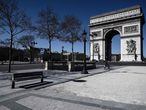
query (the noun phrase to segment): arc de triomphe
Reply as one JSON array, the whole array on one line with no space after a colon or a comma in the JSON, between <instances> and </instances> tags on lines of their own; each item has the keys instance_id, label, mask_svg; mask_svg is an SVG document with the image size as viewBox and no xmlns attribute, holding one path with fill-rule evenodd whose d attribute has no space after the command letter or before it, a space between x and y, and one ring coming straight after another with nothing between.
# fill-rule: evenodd
<instances>
[{"instance_id":1,"label":"arc de triomphe","mask_svg":"<svg viewBox=\"0 0 146 110\"><path fill-rule=\"evenodd\" d=\"M120 43L121 47L120 52L120 61L142 61L143 55L143 35L142 33L144 21L144 16L142 12L142 10L140 6L136 6L108 13L107 13L100 15L94 16L90 18L90 26L89 24L90 30L90 50L91 60L106 60L104 59L111 60L112 55L111 50L112 37L115 35L120 34Z\"/></svg>"}]
</instances>

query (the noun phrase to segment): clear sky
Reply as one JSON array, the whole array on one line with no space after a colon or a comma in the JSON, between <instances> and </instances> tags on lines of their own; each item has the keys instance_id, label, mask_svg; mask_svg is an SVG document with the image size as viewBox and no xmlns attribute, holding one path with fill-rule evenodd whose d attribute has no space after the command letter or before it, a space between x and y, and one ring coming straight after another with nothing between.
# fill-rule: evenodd
<instances>
[{"instance_id":1,"label":"clear sky","mask_svg":"<svg viewBox=\"0 0 146 110\"><path fill-rule=\"evenodd\" d=\"M19 6L26 11L27 14L32 17L32 21L35 22L37 19L38 12L43 8L44 8L47 6L48 6L54 9L54 11L58 14L60 19L62 19L64 15L73 15L79 18L81 21L83 25L82 26L88 33L89 29L88 27L89 23L89 17L108 12L113 11L124 8L130 7L136 5L141 5L143 12L145 15L146 17L146 0L18 0L19 2ZM61 51L61 47L64 46L64 49L71 52L71 44L57 41L53 41L52 46L52 50L55 51ZM119 52L119 44L118 44L120 40L118 39L121 37L114 37L113 40L113 52L115 53ZM42 40L37 40L38 44L37 43L37 47L44 47L44 48L48 47L48 41ZM146 58L146 24L145 24L143 29L144 41L144 55ZM83 44L81 43L76 43L74 47L76 48L74 50L79 52L83 52ZM87 46L88 52L87 50L89 56L89 42Z\"/></svg>"}]
</instances>

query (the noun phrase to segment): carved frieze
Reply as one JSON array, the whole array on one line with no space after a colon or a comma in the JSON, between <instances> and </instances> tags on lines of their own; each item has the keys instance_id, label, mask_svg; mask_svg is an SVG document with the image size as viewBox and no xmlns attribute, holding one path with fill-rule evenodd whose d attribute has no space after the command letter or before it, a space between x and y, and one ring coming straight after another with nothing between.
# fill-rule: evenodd
<instances>
[{"instance_id":1,"label":"carved frieze","mask_svg":"<svg viewBox=\"0 0 146 110\"><path fill-rule=\"evenodd\" d=\"M138 25L134 25L132 26L128 26L124 27L124 34L134 33L138 33L139 31L139 26Z\"/></svg>"}]
</instances>

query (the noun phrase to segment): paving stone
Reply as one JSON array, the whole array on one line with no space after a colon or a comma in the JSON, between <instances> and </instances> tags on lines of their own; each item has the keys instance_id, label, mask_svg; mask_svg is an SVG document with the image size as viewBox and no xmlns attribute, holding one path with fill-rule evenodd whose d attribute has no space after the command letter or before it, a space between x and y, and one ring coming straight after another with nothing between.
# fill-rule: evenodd
<instances>
[{"instance_id":1,"label":"paving stone","mask_svg":"<svg viewBox=\"0 0 146 110\"><path fill-rule=\"evenodd\" d=\"M10 110L10 109L3 105L0 105L0 110Z\"/></svg>"},{"instance_id":2,"label":"paving stone","mask_svg":"<svg viewBox=\"0 0 146 110\"><path fill-rule=\"evenodd\" d=\"M10 88L11 82L8 80L0 80L0 110L8 110L28 110L32 109L37 110L76 110L74 109L81 110L146 110L146 94L145 96L146 90L146 75L145 70L146 72L146 67L138 66L130 66L126 67L122 66L120 67L112 67L111 71L104 71L103 68L90 70L89 71L90 74L70 73L64 73L55 71L53 74L47 73L48 77L49 78L45 78L45 81L50 81L51 79L55 83L46 85L44 88L38 88L37 90L33 88L31 89L23 89L19 88L13 89ZM24 85L30 83L37 82L35 81L25 81L17 84L17 86Z\"/></svg>"}]
</instances>

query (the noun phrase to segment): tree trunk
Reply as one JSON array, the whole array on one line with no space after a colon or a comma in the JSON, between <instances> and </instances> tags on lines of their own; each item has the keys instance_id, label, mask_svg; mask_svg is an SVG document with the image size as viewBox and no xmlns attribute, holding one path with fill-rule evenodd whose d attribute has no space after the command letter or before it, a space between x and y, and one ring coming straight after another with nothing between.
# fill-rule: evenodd
<instances>
[{"instance_id":1,"label":"tree trunk","mask_svg":"<svg viewBox=\"0 0 146 110\"><path fill-rule=\"evenodd\" d=\"M51 52L52 54L51 49L51 39L49 39L49 61L53 60L52 59L52 57Z\"/></svg>"},{"instance_id":2,"label":"tree trunk","mask_svg":"<svg viewBox=\"0 0 146 110\"><path fill-rule=\"evenodd\" d=\"M13 39L13 34L11 34L10 44L9 51L9 65L8 72L11 72L11 67L12 55L12 51Z\"/></svg>"},{"instance_id":3,"label":"tree trunk","mask_svg":"<svg viewBox=\"0 0 146 110\"><path fill-rule=\"evenodd\" d=\"M72 62L74 62L74 42L72 42Z\"/></svg>"},{"instance_id":4,"label":"tree trunk","mask_svg":"<svg viewBox=\"0 0 146 110\"><path fill-rule=\"evenodd\" d=\"M30 45L30 65L32 62L32 53L33 55L32 51L32 47Z\"/></svg>"},{"instance_id":5,"label":"tree trunk","mask_svg":"<svg viewBox=\"0 0 146 110\"><path fill-rule=\"evenodd\" d=\"M53 40L49 39L49 61L48 65L50 69L54 69L53 68L52 55L51 49L52 51L51 47L51 43L52 41Z\"/></svg>"}]
</instances>

